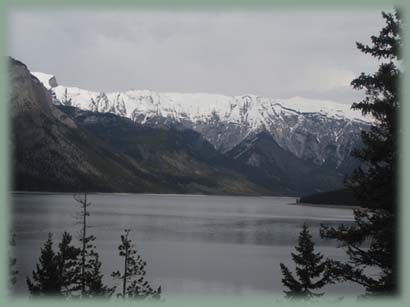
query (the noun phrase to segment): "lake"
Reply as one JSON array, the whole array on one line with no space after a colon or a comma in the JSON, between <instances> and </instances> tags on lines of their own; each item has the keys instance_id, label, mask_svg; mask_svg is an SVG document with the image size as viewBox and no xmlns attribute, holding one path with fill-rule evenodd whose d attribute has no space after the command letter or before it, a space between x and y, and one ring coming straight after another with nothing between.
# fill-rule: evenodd
<instances>
[{"instance_id":1,"label":"lake","mask_svg":"<svg viewBox=\"0 0 410 307\"><path fill-rule=\"evenodd\" d=\"M91 201L88 233L97 236L96 244L108 284L113 284L110 273L123 267L117 250L123 230L128 227L132 230L130 237L136 245L138 251L147 262L147 279L155 286L162 286L164 298L172 296L236 296L265 295L282 296L283 287L281 282L280 261L294 270L290 254L294 249L300 229L305 221L309 225L317 247L325 256L335 259L346 259L344 252L336 247L335 242L321 239L319 235L320 224L347 224L353 221L352 209L311 206L295 204L295 198L283 197L256 197L134 194L89 194L87 198ZM20 273L14 292L27 295L25 277L33 270L48 232L52 232L56 242L60 240L62 232L66 230L75 236L81 228L75 217L80 208L71 194L33 193L13 193L12 218L12 230L16 235L15 255ZM323 290L327 293L338 295L360 294L364 290L352 284L345 283L328 286Z\"/></svg>"}]
</instances>

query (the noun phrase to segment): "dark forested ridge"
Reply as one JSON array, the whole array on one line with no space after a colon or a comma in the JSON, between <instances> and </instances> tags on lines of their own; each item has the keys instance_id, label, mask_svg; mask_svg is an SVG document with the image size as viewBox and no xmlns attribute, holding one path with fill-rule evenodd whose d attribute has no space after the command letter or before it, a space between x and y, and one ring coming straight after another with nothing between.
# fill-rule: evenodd
<instances>
[{"instance_id":1,"label":"dark forested ridge","mask_svg":"<svg viewBox=\"0 0 410 307\"><path fill-rule=\"evenodd\" d=\"M202 138L200 134L191 130L161 129L140 125L126 118L109 113L100 113L85 111L73 107L61 106L58 108L70 116L79 127L111 148L111 150L131 161L139 169L153 178L173 188L174 192L183 193L238 194L268 194L269 190L263 188L252 182L232 165L225 163L226 157L216 151L211 144Z\"/></svg>"},{"instance_id":2,"label":"dark forested ridge","mask_svg":"<svg viewBox=\"0 0 410 307\"><path fill-rule=\"evenodd\" d=\"M355 197L353 193L350 189L347 188L343 189L339 189L339 190L317 193L301 197L300 199L300 203L315 204L334 205L349 206L356 206L360 205L359 201Z\"/></svg>"}]
</instances>

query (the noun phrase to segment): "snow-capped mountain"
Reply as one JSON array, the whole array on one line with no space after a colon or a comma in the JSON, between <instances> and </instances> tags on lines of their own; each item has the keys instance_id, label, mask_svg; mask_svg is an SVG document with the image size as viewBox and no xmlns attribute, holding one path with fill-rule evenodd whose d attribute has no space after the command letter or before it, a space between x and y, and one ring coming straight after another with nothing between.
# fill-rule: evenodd
<instances>
[{"instance_id":1,"label":"snow-capped mountain","mask_svg":"<svg viewBox=\"0 0 410 307\"><path fill-rule=\"evenodd\" d=\"M54 76L42 73L32 72L53 94L55 104L73 106L84 110L113 113L133 120L139 123L154 126L170 126L193 129L201 134L221 152L225 153L231 150L245 139L264 131L268 132L282 148L291 152L301 159L310 160L319 165L334 165L338 168L350 163L350 152L360 141L360 130L368 127L371 120L362 116L361 112L352 110L350 106L329 101L314 100L297 97L286 99L275 99L251 95L233 96L199 93L190 94L186 93L160 93L148 90L133 90L107 93L90 91L74 87L69 87L58 85Z\"/></svg>"}]
</instances>

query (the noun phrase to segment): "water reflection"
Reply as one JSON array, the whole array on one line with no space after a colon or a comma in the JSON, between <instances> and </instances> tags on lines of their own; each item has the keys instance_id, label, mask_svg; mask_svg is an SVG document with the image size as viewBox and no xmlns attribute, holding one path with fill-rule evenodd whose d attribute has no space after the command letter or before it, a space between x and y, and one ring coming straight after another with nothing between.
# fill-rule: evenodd
<instances>
[{"instance_id":1,"label":"water reflection","mask_svg":"<svg viewBox=\"0 0 410 307\"><path fill-rule=\"evenodd\" d=\"M291 204L295 202L294 198L275 197L238 197L171 195L95 194L88 196L91 202L89 223L91 227L89 231L97 236L96 244L100 253L106 275L118 267L117 248L120 234L124 228L131 228L137 247L148 263L147 269L153 283L163 285L164 295L181 294L187 295L200 294L222 295L270 293L282 290L279 262L289 263L290 252L293 251L301 225L305 222L311 225L311 231L318 247L328 255L337 258L343 257L343 253L334 247L334 243L319 239L319 228L321 223L331 224L348 223L352 222L352 211L348 209L311 207ZM65 229L74 234L80 229L73 219L78 208L71 194L20 194L14 194L14 202L12 210L13 230L16 234L17 246L16 255L20 272L20 279L17 285L17 292L25 292L25 276L32 271L39 253L39 249L46 238L48 232L53 232L58 240ZM344 291L352 291L352 285L335 287L337 292Z\"/></svg>"}]
</instances>

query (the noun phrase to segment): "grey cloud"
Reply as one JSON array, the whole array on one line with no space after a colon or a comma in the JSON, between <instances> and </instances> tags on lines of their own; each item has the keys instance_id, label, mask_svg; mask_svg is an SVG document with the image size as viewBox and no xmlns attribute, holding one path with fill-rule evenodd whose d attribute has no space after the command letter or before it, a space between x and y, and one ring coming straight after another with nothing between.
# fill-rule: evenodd
<instances>
[{"instance_id":1,"label":"grey cloud","mask_svg":"<svg viewBox=\"0 0 410 307\"><path fill-rule=\"evenodd\" d=\"M378 63L359 52L354 45L356 41L369 42L369 36L377 33L383 25L380 10L334 11L292 11L288 10L262 11L119 11L90 10L84 11L70 10L66 11L16 10L10 14L10 54L26 63L30 69L55 74L60 83L95 90L114 91L134 88L181 92L205 92L235 95L250 93L272 97L311 96L308 98L324 98L349 103L360 95L347 86L351 79L362 71L373 71Z\"/></svg>"}]
</instances>

